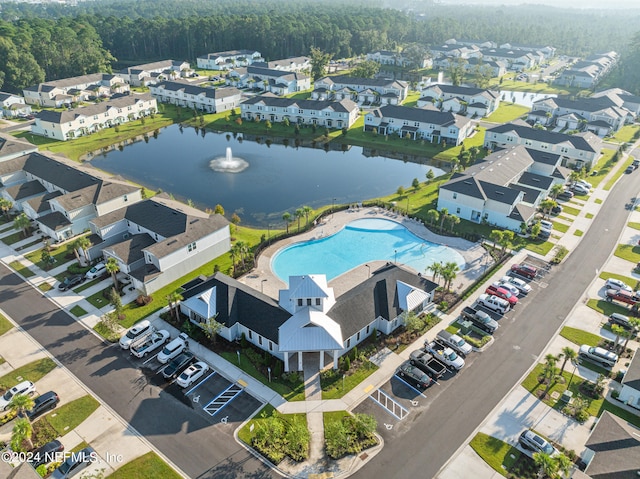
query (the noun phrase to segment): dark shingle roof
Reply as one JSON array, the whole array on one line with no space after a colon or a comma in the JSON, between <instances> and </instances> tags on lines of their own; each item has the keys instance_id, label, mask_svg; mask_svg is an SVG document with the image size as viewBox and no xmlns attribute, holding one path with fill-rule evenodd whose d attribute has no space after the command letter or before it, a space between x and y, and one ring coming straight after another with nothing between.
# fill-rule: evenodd
<instances>
[{"instance_id":1,"label":"dark shingle roof","mask_svg":"<svg viewBox=\"0 0 640 479\"><path fill-rule=\"evenodd\" d=\"M638 349L634 355L632 360L622 381L622 384L632 388L640 392L640 349Z\"/></svg>"},{"instance_id":2,"label":"dark shingle roof","mask_svg":"<svg viewBox=\"0 0 640 479\"><path fill-rule=\"evenodd\" d=\"M15 201L19 201L24 199L46 191L46 190L39 181L35 180L31 180L24 183L6 188L5 190Z\"/></svg>"},{"instance_id":3,"label":"dark shingle roof","mask_svg":"<svg viewBox=\"0 0 640 479\"><path fill-rule=\"evenodd\" d=\"M92 105L81 107L70 110L57 111L49 110L41 110L36 116L39 120L55 123L63 123L72 121L81 116L85 117L103 114L112 108L124 108L135 104L139 101L148 101L153 99L150 93L145 93L141 94L135 94L125 95Z\"/></svg>"},{"instance_id":4,"label":"dark shingle roof","mask_svg":"<svg viewBox=\"0 0 640 479\"><path fill-rule=\"evenodd\" d=\"M491 133L499 133L501 134L511 132L522 138L538 141L551 144L559 144L565 142L569 142L577 149L585 151L595 151L583 136L575 135L569 135L551 132L543 129L532 128L527 126L519 125L512 123L507 123L487 130L485 134L485 138L490 138Z\"/></svg>"},{"instance_id":5,"label":"dark shingle roof","mask_svg":"<svg viewBox=\"0 0 640 479\"><path fill-rule=\"evenodd\" d=\"M535 162L541 163L549 165L557 165L561 159L560 155L542 151L535 150L527 148L526 150Z\"/></svg>"},{"instance_id":6,"label":"dark shingle roof","mask_svg":"<svg viewBox=\"0 0 640 479\"><path fill-rule=\"evenodd\" d=\"M104 248L105 251L114 255L121 259L125 264L130 265L144 258L143 250L156 242L149 234L145 233L143 234L136 234L123 241Z\"/></svg>"},{"instance_id":7,"label":"dark shingle roof","mask_svg":"<svg viewBox=\"0 0 640 479\"><path fill-rule=\"evenodd\" d=\"M509 186L511 189L523 192L524 196L522 200L523 202L528 203L534 204L542 193L541 191L518 184L511 183Z\"/></svg>"},{"instance_id":8,"label":"dark shingle roof","mask_svg":"<svg viewBox=\"0 0 640 479\"><path fill-rule=\"evenodd\" d=\"M278 328L290 318L290 313L280 307L277 301L242 283L221 273L216 273L204 282L181 294L185 300L199 295L215 286L216 290L216 303L218 315L215 320L230 328L238 322L260 335L278 344Z\"/></svg>"},{"instance_id":9,"label":"dark shingle roof","mask_svg":"<svg viewBox=\"0 0 640 479\"><path fill-rule=\"evenodd\" d=\"M351 112L359 108L353 100L345 99L339 101L321 100L304 100L289 98L282 98L274 96L260 95L246 100L243 104L253 105L262 103L266 106L271 107L288 108L293 107L306 110L323 110L328 108L338 112Z\"/></svg>"},{"instance_id":10,"label":"dark shingle roof","mask_svg":"<svg viewBox=\"0 0 640 479\"><path fill-rule=\"evenodd\" d=\"M393 105L387 105L378 109L383 117L428 123L443 126L448 126L454 124L458 118L465 120L468 122L469 120L449 112L442 112L435 110L431 110Z\"/></svg>"},{"instance_id":11,"label":"dark shingle roof","mask_svg":"<svg viewBox=\"0 0 640 479\"><path fill-rule=\"evenodd\" d=\"M334 320L341 326L343 338L348 338L365 327L379 317L389 320L395 319L402 311L399 305L397 294L397 281L400 281L426 292L430 292L436 289L437 285L425 278L393 264L389 264L374 272L370 278L351 289L336 299L336 304L327 312L327 316Z\"/></svg>"},{"instance_id":12,"label":"dark shingle roof","mask_svg":"<svg viewBox=\"0 0 640 479\"><path fill-rule=\"evenodd\" d=\"M508 186L504 186L480 180L479 183L487 199L510 205L514 204L514 203L520 194L519 190L512 189Z\"/></svg>"},{"instance_id":13,"label":"dark shingle roof","mask_svg":"<svg viewBox=\"0 0 640 479\"><path fill-rule=\"evenodd\" d=\"M534 173L528 172L524 172L517 181L519 183L523 185L542 190L546 190L552 185L553 181L551 177L539 175Z\"/></svg>"},{"instance_id":14,"label":"dark shingle roof","mask_svg":"<svg viewBox=\"0 0 640 479\"><path fill-rule=\"evenodd\" d=\"M26 153L37 150L37 147L30 143L26 141L4 134L0 133L0 158L1 158L20 153Z\"/></svg>"},{"instance_id":15,"label":"dark shingle roof","mask_svg":"<svg viewBox=\"0 0 640 479\"><path fill-rule=\"evenodd\" d=\"M39 214L50 210L49 200L57 197L61 195L60 191L56 191L51 193L47 193L43 195L40 195L34 198L27 200L26 203L29 204L34 211Z\"/></svg>"},{"instance_id":16,"label":"dark shingle roof","mask_svg":"<svg viewBox=\"0 0 640 479\"><path fill-rule=\"evenodd\" d=\"M99 180L96 184L71 192L58 198L56 201L68 211L76 209L89 204L99 205L117 198L123 197L124 195L131 194L139 190L139 188L127 183L110 180Z\"/></svg>"},{"instance_id":17,"label":"dark shingle roof","mask_svg":"<svg viewBox=\"0 0 640 479\"><path fill-rule=\"evenodd\" d=\"M41 223L45 226L54 231L60 230L72 224L61 212L55 211L46 215L45 215L38 218L37 221Z\"/></svg>"},{"instance_id":18,"label":"dark shingle roof","mask_svg":"<svg viewBox=\"0 0 640 479\"><path fill-rule=\"evenodd\" d=\"M241 91L234 87L214 88L203 87L184 82L170 81L165 81L155 86L155 88L162 89L169 91L182 91L186 94L193 95L203 95L208 98L218 99L237 95L241 95Z\"/></svg>"},{"instance_id":19,"label":"dark shingle roof","mask_svg":"<svg viewBox=\"0 0 640 479\"><path fill-rule=\"evenodd\" d=\"M321 82L325 80L329 80L335 84L356 85L376 87L391 87L391 86L403 88L407 88L407 83L403 81L383 78L367 78L353 77L346 75L337 75L335 76L325 77L316 81Z\"/></svg>"},{"instance_id":20,"label":"dark shingle roof","mask_svg":"<svg viewBox=\"0 0 640 479\"><path fill-rule=\"evenodd\" d=\"M596 453L585 471L592 479L637 479L637 473L640 469L640 431L629 423L605 410L600 417L585 445L589 449Z\"/></svg>"}]
</instances>

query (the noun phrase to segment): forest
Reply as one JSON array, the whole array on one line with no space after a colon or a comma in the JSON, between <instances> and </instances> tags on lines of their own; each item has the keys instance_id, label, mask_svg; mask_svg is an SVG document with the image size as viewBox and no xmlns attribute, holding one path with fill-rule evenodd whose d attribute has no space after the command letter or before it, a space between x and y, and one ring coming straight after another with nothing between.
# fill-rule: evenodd
<instances>
[{"instance_id":1,"label":"forest","mask_svg":"<svg viewBox=\"0 0 640 479\"><path fill-rule=\"evenodd\" d=\"M615 50L623 53L624 58L634 58L640 45L636 32L640 23L640 11L619 11L573 10L526 5L509 7L449 7L425 2L426 8L421 12L384 8L381 1L289 0L140 0L134 2L119 0L96 0L73 7L53 3L37 4L4 2L0 4L0 89L14 92L38 82L99 71L116 70L128 65L167 58L184 59L194 62L196 57L211 52L239 48L258 49L268 60L308 54L312 46L329 53L335 58L349 57L377 49L399 49L408 44L435 45L451 37L513 43L554 45L563 54L581 56L596 52ZM626 88L639 92L639 80L631 81L629 75L619 73L635 69L635 65L623 62L615 79L626 84Z\"/></svg>"}]
</instances>

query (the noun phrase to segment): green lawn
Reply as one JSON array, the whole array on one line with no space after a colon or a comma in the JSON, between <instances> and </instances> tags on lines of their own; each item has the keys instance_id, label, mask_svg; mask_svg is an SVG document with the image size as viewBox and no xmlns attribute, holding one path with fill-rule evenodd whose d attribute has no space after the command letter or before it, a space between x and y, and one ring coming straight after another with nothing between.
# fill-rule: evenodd
<instances>
[{"instance_id":1,"label":"green lawn","mask_svg":"<svg viewBox=\"0 0 640 479\"><path fill-rule=\"evenodd\" d=\"M50 255L55 261L51 264L54 266L59 266L69 261L72 261L71 256L75 257L72 245L75 241L70 241L57 247L53 246L51 248ZM24 255L26 258L40 268L46 271L52 265L47 265L41 261L42 248L40 248ZM69 258L66 258L68 254Z\"/></svg>"},{"instance_id":2,"label":"green lawn","mask_svg":"<svg viewBox=\"0 0 640 479\"><path fill-rule=\"evenodd\" d=\"M402 103L403 106L411 107L415 107L417 104L418 99L421 97L421 92L417 91L409 91L408 95Z\"/></svg>"},{"instance_id":3,"label":"green lawn","mask_svg":"<svg viewBox=\"0 0 640 479\"><path fill-rule=\"evenodd\" d=\"M44 292L47 292L53 289L53 285L52 287L48 282L43 282L38 285L38 289Z\"/></svg>"},{"instance_id":4,"label":"green lawn","mask_svg":"<svg viewBox=\"0 0 640 479\"><path fill-rule=\"evenodd\" d=\"M465 139L461 145L454 147L449 147L441 151L434 156L434 160L439 160L450 161L459 156L462 151L463 145L467 151L468 150L473 147L481 148L481 154L479 158L484 155L484 151L482 149L486 129L483 127L479 127L473 136Z\"/></svg>"},{"instance_id":5,"label":"green lawn","mask_svg":"<svg viewBox=\"0 0 640 479\"><path fill-rule=\"evenodd\" d=\"M341 398L361 383L378 369L378 367L369 361L366 361L363 366L354 371L353 373L349 374L344 377L344 388L343 386L342 373L337 374L339 380L335 380L335 375L329 381L321 374L322 399L337 399Z\"/></svg>"},{"instance_id":6,"label":"green lawn","mask_svg":"<svg viewBox=\"0 0 640 479\"><path fill-rule=\"evenodd\" d=\"M560 335L566 339L580 346L581 345L597 346L602 339L602 337L598 335L576 328L564 326L560 332Z\"/></svg>"},{"instance_id":7,"label":"green lawn","mask_svg":"<svg viewBox=\"0 0 640 479\"><path fill-rule=\"evenodd\" d=\"M13 326L13 325L4 315L0 314L0 336L4 334L14 327Z\"/></svg>"},{"instance_id":8,"label":"green lawn","mask_svg":"<svg viewBox=\"0 0 640 479\"><path fill-rule=\"evenodd\" d=\"M640 126L636 125L625 125L612 137L608 140L620 143L624 143L633 141L633 137L636 133L636 132L640 131Z\"/></svg>"},{"instance_id":9,"label":"green lawn","mask_svg":"<svg viewBox=\"0 0 640 479\"><path fill-rule=\"evenodd\" d=\"M269 383L269 378L265 376L250 362L246 356L241 354L240 366L238 363L237 354L232 352L220 352L219 355L235 366L238 367L255 379L268 386L282 396L288 401L305 401L304 381L300 381L294 389L290 383L285 381L281 378L272 377L272 381Z\"/></svg>"},{"instance_id":10,"label":"green lawn","mask_svg":"<svg viewBox=\"0 0 640 479\"><path fill-rule=\"evenodd\" d=\"M469 444L472 448L489 466L502 475L506 477L508 469L510 469L521 454L516 448L498 439L483 433L477 433Z\"/></svg>"},{"instance_id":11,"label":"green lawn","mask_svg":"<svg viewBox=\"0 0 640 479\"><path fill-rule=\"evenodd\" d=\"M14 233L12 233L12 234L2 238L0 241L8 245L12 245L29 237L29 236L25 237L23 232L22 231L18 231Z\"/></svg>"},{"instance_id":12,"label":"green lawn","mask_svg":"<svg viewBox=\"0 0 640 479\"><path fill-rule=\"evenodd\" d=\"M131 461L124 465L108 476L108 479L155 479L159 478L166 479L179 479L183 476L180 475L165 462L154 452L150 452Z\"/></svg>"},{"instance_id":13,"label":"green lawn","mask_svg":"<svg viewBox=\"0 0 640 479\"><path fill-rule=\"evenodd\" d=\"M594 214L590 213L586 213L585 216L586 219L592 219L594 216Z\"/></svg>"},{"instance_id":14,"label":"green lawn","mask_svg":"<svg viewBox=\"0 0 640 479\"><path fill-rule=\"evenodd\" d=\"M640 428L640 416L624 409L607 400L602 403L600 410L598 412L598 416L600 416L602 412L606 410L639 428Z\"/></svg>"},{"instance_id":15,"label":"green lawn","mask_svg":"<svg viewBox=\"0 0 640 479\"><path fill-rule=\"evenodd\" d=\"M634 222L630 222L626 225L634 229L639 230L640 230L640 223Z\"/></svg>"},{"instance_id":16,"label":"green lawn","mask_svg":"<svg viewBox=\"0 0 640 479\"><path fill-rule=\"evenodd\" d=\"M113 343L117 342L120 338L120 334L116 332L112 332L105 327L102 323L103 322L99 322L94 326L93 330L101 336L107 341Z\"/></svg>"},{"instance_id":17,"label":"green lawn","mask_svg":"<svg viewBox=\"0 0 640 479\"><path fill-rule=\"evenodd\" d=\"M633 288L634 290L640 288L640 281L634 278L618 274L617 273L601 272L599 275L599 277L605 280L612 278L622 281Z\"/></svg>"},{"instance_id":18,"label":"green lawn","mask_svg":"<svg viewBox=\"0 0 640 479\"><path fill-rule=\"evenodd\" d=\"M601 151L602 155L597 162L593 169L598 172L597 174L589 177L588 180L594 187L597 187L600 183L617 163L612 161L612 158L615 153L614 149L607 148L603 148Z\"/></svg>"},{"instance_id":19,"label":"green lawn","mask_svg":"<svg viewBox=\"0 0 640 479\"><path fill-rule=\"evenodd\" d=\"M87 310L86 312L81 306L77 305L70 309L70 313L77 317L80 317L87 314Z\"/></svg>"},{"instance_id":20,"label":"green lawn","mask_svg":"<svg viewBox=\"0 0 640 479\"><path fill-rule=\"evenodd\" d=\"M30 277L35 276L35 273L26 266L25 266L17 260L16 260L9 262L9 266L25 278L29 278Z\"/></svg>"},{"instance_id":21,"label":"green lawn","mask_svg":"<svg viewBox=\"0 0 640 479\"><path fill-rule=\"evenodd\" d=\"M24 365L5 375L0 378L0 391L3 391L12 387L23 381L28 380L35 383L47 374L57 367L54 361L49 358L44 358Z\"/></svg>"},{"instance_id":22,"label":"green lawn","mask_svg":"<svg viewBox=\"0 0 640 479\"><path fill-rule=\"evenodd\" d=\"M251 442L253 435L251 428L253 426L254 430L263 417L270 417L275 410L275 409L272 405L267 403L260 411L256 413L254 417L247 422L238 432L238 438L246 444L251 446Z\"/></svg>"},{"instance_id":23,"label":"green lawn","mask_svg":"<svg viewBox=\"0 0 640 479\"><path fill-rule=\"evenodd\" d=\"M628 261L637 264L640 260L640 246L636 245L619 244L616 248L614 255Z\"/></svg>"},{"instance_id":24,"label":"green lawn","mask_svg":"<svg viewBox=\"0 0 640 479\"><path fill-rule=\"evenodd\" d=\"M560 215L559 217L558 215L558 219L562 219L564 221L568 222L572 222L576 219L574 218L572 218Z\"/></svg>"},{"instance_id":25,"label":"green lawn","mask_svg":"<svg viewBox=\"0 0 640 479\"><path fill-rule=\"evenodd\" d=\"M632 164L634 158L630 155L621 167L619 167L606 184L604 188L607 191L611 189L619 178L624 174L625 174L625 170L628 166Z\"/></svg>"},{"instance_id":26,"label":"green lawn","mask_svg":"<svg viewBox=\"0 0 640 479\"><path fill-rule=\"evenodd\" d=\"M531 110L524 106L505 102L501 102L499 108L488 117L487 116L486 121L503 124L517 119L527 114Z\"/></svg>"},{"instance_id":27,"label":"green lawn","mask_svg":"<svg viewBox=\"0 0 640 479\"><path fill-rule=\"evenodd\" d=\"M104 278L97 278L95 279L90 281L86 281L83 283L78 287L73 289L74 293L79 293L91 287L96 284L100 283Z\"/></svg>"},{"instance_id":28,"label":"green lawn","mask_svg":"<svg viewBox=\"0 0 640 479\"><path fill-rule=\"evenodd\" d=\"M105 293L109 294L107 293L113 288L113 284L102 290L97 292L90 296L85 299L95 307L99 309L104 307L108 305L109 303L105 296Z\"/></svg>"},{"instance_id":29,"label":"green lawn","mask_svg":"<svg viewBox=\"0 0 640 479\"><path fill-rule=\"evenodd\" d=\"M542 255L546 255L555 245L549 241L545 241L541 243L535 243L531 242L526 245L525 249Z\"/></svg>"},{"instance_id":30,"label":"green lawn","mask_svg":"<svg viewBox=\"0 0 640 479\"><path fill-rule=\"evenodd\" d=\"M589 299L587 302L587 306L594 310L599 312L607 317L614 313L618 313L628 315L629 311L628 309L615 303L604 300L598 299Z\"/></svg>"},{"instance_id":31,"label":"green lawn","mask_svg":"<svg viewBox=\"0 0 640 479\"><path fill-rule=\"evenodd\" d=\"M580 210L579 209L564 205L563 206L563 213L565 213L570 215L577 216L580 212Z\"/></svg>"},{"instance_id":32,"label":"green lawn","mask_svg":"<svg viewBox=\"0 0 640 479\"><path fill-rule=\"evenodd\" d=\"M34 241L27 243L15 248L16 251L21 251L37 244L39 244L43 241L41 240L43 239L39 238L35 240Z\"/></svg>"},{"instance_id":33,"label":"green lawn","mask_svg":"<svg viewBox=\"0 0 640 479\"><path fill-rule=\"evenodd\" d=\"M559 231L563 233L567 232L570 226L563 223L557 222L553 222L553 229Z\"/></svg>"},{"instance_id":34,"label":"green lawn","mask_svg":"<svg viewBox=\"0 0 640 479\"><path fill-rule=\"evenodd\" d=\"M46 419L49 423L61 436L73 430L92 414L101 404L90 395L86 395L57 408L46 416Z\"/></svg>"},{"instance_id":35,"label":"green lawn","mask_svg":"<svg viewBox=\"0 0 640 479\"><path fill-rule=\"evenodd\" d=\"M603 200L599 198L598 198L593 201L597 204L602 204L603 202Z\"/></svg>"},{"instance_id":36,"label":"green lawn","mask_svg":"<svg viewBox=\"0 0 640 479\"><path fill-rule=\"evenodd\" d=\"M583 236L584 232L581 230L575 230L573 234L576 236L580 237Z\"/></svg>"}]
</instances>

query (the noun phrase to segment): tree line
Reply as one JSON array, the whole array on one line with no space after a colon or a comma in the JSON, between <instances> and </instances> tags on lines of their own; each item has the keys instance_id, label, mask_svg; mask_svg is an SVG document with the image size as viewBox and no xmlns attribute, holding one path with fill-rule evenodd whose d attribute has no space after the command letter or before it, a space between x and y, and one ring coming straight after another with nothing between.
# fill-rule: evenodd
<instances>
[{"instance_id":1,"label":"tree line","mask_svg":"<svg viewBox=\"0 0 640 479\"><path fill-rule=\"evenodd\" d=\"M258 0L141 0L134 2L118 0L97 0L72 7L53 4L3 3L0 12L0 88L14 92L37 82L108 70L112 64L116 70L128 65L168 58L195 61L196 57L210 52L244 48L258 50L269 60L309 54L313 47L331 54L336 58L349 57L380 49L397 50L411 44L427 46L440 44L448 38L458 38L556 46L561 54L580 55L612 50L623 51L632 40L640 15L633 12L613 11L583 11L527 6L499 7L468 6L464 9L443 5L430 5L424 16L382 7L381 2L365 2Z\"/></svg>"}]
</instances>

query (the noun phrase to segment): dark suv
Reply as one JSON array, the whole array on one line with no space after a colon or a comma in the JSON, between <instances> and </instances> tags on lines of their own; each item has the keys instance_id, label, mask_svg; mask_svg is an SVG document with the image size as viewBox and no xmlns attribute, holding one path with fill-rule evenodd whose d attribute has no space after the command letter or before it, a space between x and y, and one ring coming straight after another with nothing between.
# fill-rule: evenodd
<instances>
[{"instance_id":1,"label":"dark suv","mask_svg":"<svg viewBox=\"0 0 640 479\"><path fill-rule=\"evenodd\" d=\"M512 272L530 279L534 279L537 274L537 268L527 264L521 263L523 264L515 264L510 267Z\"/></svg>"},{"instance_id":2,"label":"dark suv","mask_svg":"<svg viewBox=\"0 0 640 479\"><path fill-rule=\"evenodd\" d=\"M84 275L77 274L79 275L74 275L66 277L63 281L59 284L58 289L62 291L66 291L83 282L84 280Z\"/></svg>"},{"instance_id":3,"label":"dark suv","mask_svg":"<svg viewBox=\"0 0 640 479\"><path fill-rule=\"evenodd\" d=\"M176 377L193 362L194 362L195 358L194 354L188 351L184 351L172 360L167 365L162 372L164 378L168 380Z\"/></svg>"},{"instance_id":4,"label":"dark suv","mask_svg":"<svg viewBox=\"0 0 640 479\"><path fill-rule=\"evenodd\" d=\"M632 331L636 329L630 322L629 317L626 316L619 313L613 313L608 317L608 322L612 325L618 325L629 331Z\"/></svg>"},{"instance_id":5,"label":"dark suv","mask_svg":"<svg viewBox=\"0 0 640 479\"><path fill-rule=\"evenodd\" d=\"M54 409L60 401L59 396L54 391L50 391L43 394L34 399L34 407L26 412L26 416L31 420L32 420L41 414L45 411Z\"/></svg>"}]
</instances>

